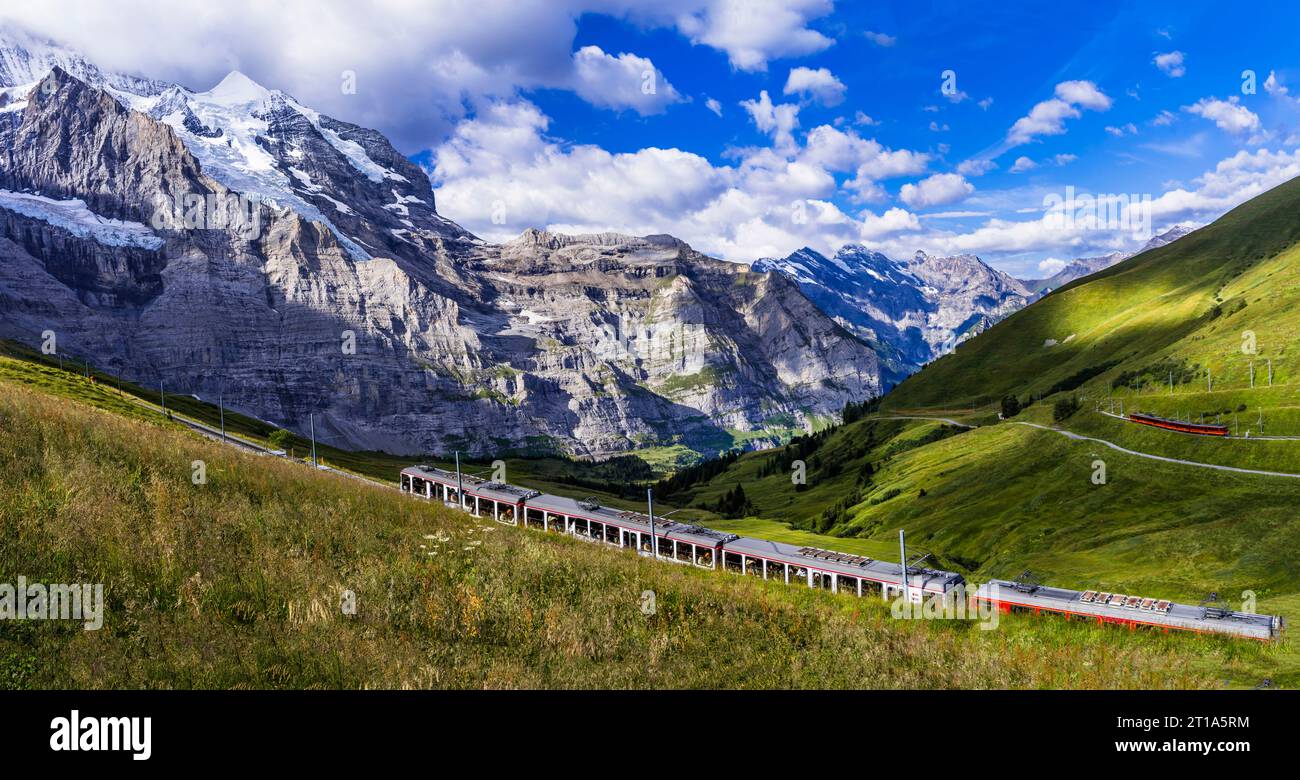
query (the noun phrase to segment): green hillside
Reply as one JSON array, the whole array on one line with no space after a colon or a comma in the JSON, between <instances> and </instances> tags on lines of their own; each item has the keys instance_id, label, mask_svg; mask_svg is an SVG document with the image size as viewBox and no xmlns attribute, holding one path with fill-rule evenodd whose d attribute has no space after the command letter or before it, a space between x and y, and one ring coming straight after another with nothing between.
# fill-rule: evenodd
<instances>
[{"instance_id":1,"label":"green hillside","mask_svg":"<svg viewBox=\"0 0 1300 780\"><path fill-rule=\"evenodd\" d=\"M1262 405L1271 433L1300 434L1300 409L1295 392L1300 386L1300 352L1290 348L1300 331L1300 182L1297 178L1238 207L1214 223L1167 246L1143 253L1093 276L1076 281L1010 317L900 384L881 404L886 411L991 408L1006 394L1017 394L1022 400L1062 392L1078 392L1094 397L1124 397L1140 408L1194 416L1234 410L1243 405L1254 415ZM1243 332L1254 333L1256 354L1243 354ZM1274 392L1267 392L1267 366L1271 359ZM1250 389L1250 362L1256 366L1256 389Z\"/></svg>"},{"instance_id":2,"label":"green hillside","mask_svg":"<svg viewBox=\"0 0 1300 780\"><path fill-rule=\"evenodd\" d=\"M882 549L894 544L899 527L938 564L982 578L1013 577L1026 569L1059 586L1155 594L1195 603L1213 591L1240 608L1252 593L1258 610L1300 619L1300 517L1300 478L1215 470L1217 466L1300 475L1300 437L1300 411L1300 355L1292 348L1300 319L1300 179L1259 196L1204 229L1055 292L958 348L901 384L864 418L771 452L750 453L668 498L707 510L742 489L747 503L730 527L763 529L774 523L843 539L836 544ZM1238 437L1215 439L1147 428L1105 413L1120 410L1226 423ZM1287 652L1275 673L1293 683L1300 681L1300 656ZM1005 421L999 415L1004 395L1027 407ZM806 464L807 485L792 484L793 462ZM1246 330L1254 335L1254 354L1241 351ZM1077 408L1057 410L1057 401L1078 400Z\"/></svg>"},{"instance_id":3,"label":"green hillside","mask_svg":"<svg viewBox=\"0 0 1300 780\"><path fill-rule=\"evenodd\" d=\"M894 621L883 603L648 561L610 548L481 521L342 476L313 471L291 461L247 454L197 436L129 404L113 409L113 391L73 377L55 375L43 384L0 379L0 537L0 581L96 582L105 584L106 620L98 632L64 621L0 621L0 688L562 687L737 688L777 687L1206 687L1250 684L1278 663L1280 648L1223 639L1117 631L1059 621L1007 615L995 631L983 631L967 621ZM356 614L345 615L339 605L344 589L355 592ZM206 463L207 482L192 483L192 462ZM647 589L657 596L653 615L640 609Z\"/></svg>"}]
</instances>

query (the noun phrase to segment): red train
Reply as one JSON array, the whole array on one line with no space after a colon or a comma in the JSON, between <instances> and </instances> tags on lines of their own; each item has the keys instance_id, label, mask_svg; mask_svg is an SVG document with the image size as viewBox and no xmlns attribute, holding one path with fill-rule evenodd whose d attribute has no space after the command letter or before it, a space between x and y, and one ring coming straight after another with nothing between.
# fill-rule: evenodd
<instances>
[{"instance_id":1,"label":"red train","mask_svg":"<svg viewBox=\"0 0 1300 780\"><path fill-rule=\"evenodd\" d=\"M1166 419L1139 413L1132 413L1127 417L1130 421L1165 429L1186 433L1214 436L1227 436L1229 431L1228 425L1198 424Z\"/></svg>"}]
</instances>

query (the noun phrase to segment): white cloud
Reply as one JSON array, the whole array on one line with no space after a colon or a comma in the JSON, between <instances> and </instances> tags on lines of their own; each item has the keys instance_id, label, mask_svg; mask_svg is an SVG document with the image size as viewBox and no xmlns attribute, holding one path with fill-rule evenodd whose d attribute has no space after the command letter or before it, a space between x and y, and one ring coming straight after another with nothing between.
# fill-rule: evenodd
<instances>
[{"instance_id":1,"label":"white cloud","mask_svg":"<svg viewBox=\"0 0 1300 780\"><path fill-rule=\"evenodd\" d=\"M1066 81L1058 84L1055 89L1055 97L1037 104L1030 110L1029 114L1017 120L1008 132L1007 144L1011 146L1021 145L1043 135L1059 135L1065 133L1064 123L1066 119L1080 118L1082 109L1105 111L1109 109L1112 101L1094 83L1087 81Z\"/></svg>"},{"instance_id":2,"label":"white cloud","mask_svg":"<svg viewBox=\"0 0 1300 780\"><path fill-rule=\"evenodd\" d=\"M1178 78L1183 76L1186 72L1184 64L1184 59L1185 55L1180 51L1175 51L1164 53L1158 53L1153 59L1153 63L1163 72L1172 78Z\"/></svg>"},{"instance_id":3,"label":"white cloud","mask_svg":"<svg viewBox=\"0 0 1300 780\"><path fill-rule=\"evenodd\" d=\"M1241 104L1239 98L1234 95L1223 101L1213 97L1203 98L1193 105L1183 107L1188 112L1214 122L1221 130L1236 135L1258 132L1262 126L1258 116Z\"/></svg>"},{"instance_id":4,"label":"white cloud","mask_svg":"<svg viewBox=\"0 0 1300 780\"><path fill-rule=\"evenodd\" d=\"M706 107L717 116L722 117L722 107L720 102L713 98L708 98L705 102Z\"/></svg>"},{"instance_id":5,"label":"white cloud","mask_svg":"<svg viewBox=\"0 0 1300 780\"><path fill-rule=\"evenodd\" d=\"M892 47L897 41L896 37L881 33L868 30L864 32L864 36L869 40L878 45L884 47Z\"/></svg>"},{"instance_id":6,"label":"white cloud","mask_svg":"<svg viewBox=\"0 0 1300 780\"><path fill-rule=\"evenodd\" d=\"M862 111L859 110L855 112L854 123L861 126L875 126L881 123Z\"/></svg>"},{"instance_id":7,"label":"white cloud","mask_svg":"<svg viewBox=\"0 0 1300 780\"><path fill-rule=\"evenodd\" d=\"M737 151L735 165L716 166L700 156L675 149L649 149L614 154L593 145L569 144L546 137L549 119L528 101L502 101L484 109L478 117L460 122L452 138L435 151L432 174L440 212L489 240L508 240L530 226L565 232L671 233L714 256L746 262L765 256L783 255L805 245L830 253L849 241L876 240L921 229L913 214L900 207L850 216L830 201L841 188L855 194L856 201L887 198L879 180L924 171L929 156L922 152L888 149L876 141L829 125L814 126L801 146L791 134L782 146ZM837 186L837 174L851 174L852 180ZM772 106L773 136L781 134Z\"/></svg>"},{"instance_id":8,"label":"white cloud","mask_svg":"<svg viewBox=\"0 0 1300 780\"><path fill-rule=\"evenodd\" d=\"M1167 110L1162 110L1158 115L1151 120L1151 124L1155 126L1169 126L1175 121L1176 115Z\"/></svg>"},{"instance_id":9,"label":"white cloud","mask_svg":"<svg viewBox=\"0 0 1300 780\"><path fill-rule=\"evenodd\" d=\"M906 184L900 189L899 198L911 208L926 208L956 203L968 197L976 189L962 175L950 173L933 175L915 184Z\"/></svg>"},{"instance_id":10,"label":"white cloud","mask_svg":"<svg viewBox=\"0 0 1300 780\"><path fill-rule=\"evenodd\" d=\"M603 107L655 113L673 101L674 92L660 73L655 95L640 93L640 70L629 87L620 75L650 61L638 55L574 56L578 20L587 13L604 15L648 29L668 29L725 54L735 68L762 71L770 59L814 53L833 44L833 40L807 25L833 10L831 0L389 0L364 5L313 0L229 0L218 8L164 0L43 0L37 3L0 3L0 21L13 22L37 34L64 42L108 70L145 74L204 90L237 68L264 85L284 90L328 115L383 131L403 152L412 153L437 145L480 103L518 98L522 92L540 88L572 90ZM340 90L344 72L355 74L355 94Z\"/></svg>"},{"instance_id":11,"label":"white cloud","mask_svg":"<svg viewBox=\"0 0 1300 780\"><path fill-rule=\"evenodd\" d=\"M796 94L806 96L827 106L833 106L843 102L846 86L826 68L813 69L800 66L790 70L783 92L786 95Z\"/></svg>"},{"instance_id":12,"label":"white cloud","mask_svg":"<svg viewBox=\"0 0 1300 780\"><path fill-rule=\"evenodd\" d=\"M832 0L715 0L711 2L696 4L704 7L675 13L672 7L676 3L665 3L660 13L673 15L677 28L695 42L726 52L732 67L744 71L763 71L771 59L812 54L823 50L835 43L832 39L807 26L810 21L829 14L833 9Z\"/></svg>"},{"instance_id":13,"label":"white cloud","mask_svg":"<svg viewBox=\"0 0 1300 780\"><path fill-rule=\"evenodd\" d=\"M1052 162L1058 166L1063 166L1076 161L1078 159L1077 155L1066 153L1053 155Z\"/></svg>"},{"instance_id":14,"label":"white cloud","mask_svg":"<svg viewBox=\"0 0 1300 780\"><path fill-rule=\"evenodd\" d=\"M907 232L913 232L921 230L921 225L916 215L902 208L894 207L878 216L872 212L864 210L861 215L862 220L858 237L865 241L877 240Z\"/></svg>"},{"instance_id":15,"label":"white cloud","mask_svg":"<svg viewBox=\"0 0 1300 780\"><path fill-rule=\"evenodd\" d=\"M773 104L767 91L762 89L758 100L744 100L739 103L749 114L756 127L762 132L771 136L777 148L790 148L793 144L793 129L799 126L798 115L800 108L797 104Z\"/></svg>"},{"instance_id":16,"label":"white cloud","mask_svg":"<svg viewBox=\"0 0 1300 780\"><path fill-rule=\"evenodd\" d=\"M1027 156L1021 156L1016 159L1008 172L1015 174L1028 171L1037 168L1038 164Z\"/></svg>"},{"instance_id":17,"label":"white cloud","mask_svg":"<svg viewBox=\"0 0 1300 780\"><path fill-rule=\"evenodd\" d=\"M582 48L574 54L573 91L594 106L618 109L631 109L642 115L661 114L670 104L684 100L680 94L654 66L649 59L625 52L615 56L607 54L597 46L591 45Z\"/></svg>"},{"instance_id":18,"label":"white cloud","mask_svg":"<svg viewBox=\"0 0 1300 780\"><path fill-rule=\"evenodd\" d=\"M1038 269L1045 277L1049 277L1057 273L1067 265L1067 261L1056 258L1046 258L1038 263Z\"/></svg>"},{"instance_id":19,"label":"white cloud","mask_svg":"<svg viewBox=\"0 0 1300 780\"><path fill-rule=\"evenodd\" d=\"M1122 137L1125 135L1132 135L1137 133L1137 127L1132 123L1127 123L1120 126L1106 126L1105 131L1109 134L1116 137Z\"/></svg>"},{"instance_id":20,"label":"white cloud","mask_svg":"<svg viewBox=\"0 0 1300 780\"><path fill-rule=\"evenodd\" d=\"M994 100L992 97L987 97L980 100L977 104L981 109L986 110L993 104Z\"/></svg>"},{"instance_id":21,"label":"white cloud","mask_svg":"<svg viewBox=\"0 0 1300 780\"><path fill-rule=\"evenodd\" d=\"M1288 88L1281 84L1274 71L1270 70L1269 74L1264 83L1265 90L1268 94L1278 96L1287 96L1289 91Z\"/></svg>"},{"instance_id":22,"label":"white cloud","mask_svg":"<svg viewBox=\"0 0 1300 780\"><path fill-rule=\"evenodd\" d=\"M981 176L998 167L994 161L987 159L974 158L962 162L957 167L957 172L963 176L976 177Z\"/></svg>"},{"instance_id":23,"label":"white cloud","mask_svg":"<svg viewBox=\"0 0 1300 780\"><path fill-rule=\"evenodd\" d=\"M1093 82L1084 80L1074 80L1059 83L1055 89L1055 93L1057 97L1073 105L1078 105L1085 109L1097 111L1107 111L1112 105L1112 99L1104 94Z\"/></svg>"}]
</instances>

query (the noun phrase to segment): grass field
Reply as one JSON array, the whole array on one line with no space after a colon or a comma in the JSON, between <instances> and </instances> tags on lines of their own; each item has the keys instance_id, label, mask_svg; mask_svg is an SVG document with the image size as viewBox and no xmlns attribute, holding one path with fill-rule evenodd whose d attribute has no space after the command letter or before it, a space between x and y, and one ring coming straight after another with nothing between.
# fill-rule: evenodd
<instances>
[{"instance_id":1,"label":"grass field","mask_svg":"<svg viewBox=\"0 0 1300 780\"><path fill-rule=\"evenodd\" d=\"M710 687L1205 687L1252 683L1259 670L1277 664L1280 648L1228 640L1118 631L1051 620L1007 617L991 632L961 621L894 621L885 603L655 563L610 548L483 522L340 476L311 471L284 460L242 453L126 408L121 415L0 378L0 477L9 488L0 498L0 580L23 575L36 582L104 582L107 602L104 629L90 632L64 622L0 622L0 687L348 687ZM356 593L357 614L345 616L338 606L344 589ZM191 463L207 463L207 483L192 484ZM655 592L655 614L642 614L646 590Z\"/></svg>"}]
</instances>

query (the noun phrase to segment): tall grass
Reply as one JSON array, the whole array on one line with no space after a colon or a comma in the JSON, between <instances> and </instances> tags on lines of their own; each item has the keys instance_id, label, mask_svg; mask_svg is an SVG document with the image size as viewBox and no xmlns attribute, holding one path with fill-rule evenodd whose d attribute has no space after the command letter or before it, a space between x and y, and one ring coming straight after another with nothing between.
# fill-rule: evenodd
<instances>
[{"instance_id":1,"label":"tall grass","mask_svg":"<svg viewBox=\"0 0 1300 780\"><path fill-rule=\"evenodd\" d=\"M117 416L0 380L0 581L103 582L106 601L104 628L85 632L77 622L0 622L0 686L91 688L481 688L1198 687L1218 684L1216 676L1190 671L1191 654L1216 653L1228 668L1260 650L1221 640L1137 634L1046 620L1005 618L997 631L982 631L968 623L895 621L883 603L654 563L613 549L476 520L386 490L275 459L239 453L162 424ZM339 603L345 589L356 593L356 614L345 615ZM207 484L192 484L192 461L205 461ZM654 615L640 609L646 589L657 594Z\"/></svg>"}]
</instances>

